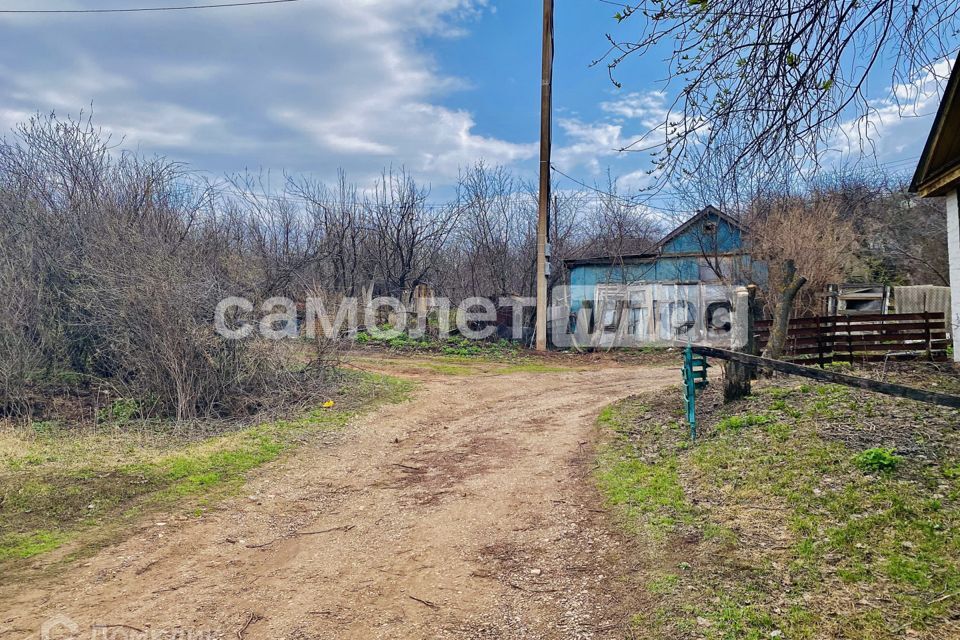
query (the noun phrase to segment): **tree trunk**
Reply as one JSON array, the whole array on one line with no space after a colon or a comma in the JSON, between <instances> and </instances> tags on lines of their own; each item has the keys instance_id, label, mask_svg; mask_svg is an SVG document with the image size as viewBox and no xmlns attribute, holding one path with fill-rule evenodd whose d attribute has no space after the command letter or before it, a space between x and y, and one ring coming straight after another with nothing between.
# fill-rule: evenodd
<instances>
[{"instance_id":1,"label":"tree trunk","mask_svg":"<svg viewBox=\"0 0 960 640\"><path fill-rule=\"evenodd\" d=\"M763 354L765 358L779 359L782 355L786 342L789 326L789 322L797 295L807 281L805 277L797 274L794 260L785 260L784 265L783 292L780 301L775 309L768 342Z\"/></svg>"}]
</instances>

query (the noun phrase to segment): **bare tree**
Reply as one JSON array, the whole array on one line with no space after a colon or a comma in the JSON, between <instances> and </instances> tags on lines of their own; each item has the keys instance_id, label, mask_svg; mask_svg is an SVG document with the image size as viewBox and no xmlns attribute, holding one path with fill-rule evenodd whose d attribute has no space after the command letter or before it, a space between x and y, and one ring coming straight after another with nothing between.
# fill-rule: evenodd
<instances>
[{"instance_id":1,"label":"bare tree","mask_svg":"<svg viewBox=\"0 0 960 640\"><path fill-rule=\"evenodd\" d=\"M617 32L606 35L611 47L596 63L606 63L613 83L622 86L615 73L631 58L667 54L667 91L676 96L661 124L628 147L630 151L655 153L658 185L694 178L714 150L723 149L729 154L725 170L758 175L806 174L817 167L821 154L828 149L842 121L857 121L857 126L845 130L859 143L869 143L872 116L877 114L866 93L867 81L886 73L894 85L909 87L926 75L946 79L937 63L955 54L960 18L955 0L820 0L789 4L768 0L647 0L619 3ZM917 91L899 90L893 95L905 110L917 96Z\"/></svg>"},{"instance_id":2,"label":"bare tree","mask_svg":"<svg viewBox=\"0 0 960 640\"><path fill-rule=\"evenodd\" d=\"M634 254L642 253L650 250L662 236L663 230L661 220L648 208L621 196L615 180L608 174L606 187L595 191L596 197L586 209L584 216L585 225L588 229L581 252L587 255L599 255L612 257L611 266L607 276L608 280L614 279L626 284L630 277L625 268L625 257Z\"/></svg>"},{"instance_id":3,"label":"bare tree","mask_svg":"<svg viewBox=\"0 0 960 640\"><path fill-rule=\"evenodd\" d=\"M488 167L480 162L462 174L458 185L457 206L463 212L456 234L456 247L460 253L464 290L471 295L497 296L521 293L524 288L522 282L526 270L517 268L524 260L525 247L530 239L532 212L521 184L503 167Z\"/></svg>"},{"instance_id":4,"label":"bare tree","mask_svg":"<svg viewBox=\"0 0 960 640\"><path fill-rule=\"evenodd\" d=\"M856 252L860 263L854 274L860 273L865 280L889 284L949 284L948 271L946 218L943 213L943 202L936 199L921 199L907 193L905 180L881 172L867 173L857 171L830 173L815 180L813 194L816 198L836 203L841 217L853 223L859 242Z\"/></svg>"},{"instance_id":5,"label":"bare tree","mask_svg":"<svg viewBox=\"0 0 960 640\"><path fill-rule=\"evenodd\" d=\"M404 170L384 172L375 186L372 199L365 202L366 218L369 233L364 244L366 258L375 268L376 277L386 294L400 298L411 293L414 287L425 282L437 263L449 237L462 212L458 207L449 205L431 206L427 203L428 191L420 186Z\"/></svg>"},{"instance_id":6,"label":"bare tree","mask_svg":"<svg viewBox=\"0 0 960 640\"><path fill-rule=\"evenodd\" d=\"M764 293L765 302L773 318L771 337L765 352L768 357L779 358L786 343L788 322L799 302L805 311L816 311L818 301L816 296L827 284L840 281L852 259L857 240L852 224L841 218L835 204L787 197L755 203L750 218L750 247L753 259L767 271L763 274L755 274L756 279L767 282ZM809 295L805 300L799 296L805 285Z\"/></svg>"},{"instance_id":7,"label":"bare tree","mask_svg":"<svg viewBox=\"0 0 960 640\"><path fill-rule=\"evenodd\" d=\"M303 177L289 177L288 183L291 193L305 202L315 219L319 220L322 226L322 254L327 258L317 265L319 270L316 276L328 291L352 296L361 293L362 287L372 282L373 274L369 266L362 263L364 239L369 232L365 225L365 206L356 186L348 182L345 174L342 170L338 172L336 185L332 188L314 179Z\"/></svg>"},{"instance_id":8,"label":"bare tree","mask_svg":"<svg viewBox=\"0 0 960 640\"><path fill-rule=\"evenodd\" d=\"M294 293L294 289L303 290L306 283L296 281L303 273L329 257L330 245L324 241L327 230L322 210L313 207L305 208L297 193L288 191L289 182L285 181L281 190L275 194L270 186L269 175L246 173L229 178L230 190L226 197L228 206L233 206L241 213L235 218L243 227L243 247L248 259L254 262L259 272L259 296L264 297Z\"/></svg>"},{"instance_id":9,"label":"bare tree","mask_svg":"<svg viewBox=\"0 0 960 640\"><path fill-rule=\"evenodd\" d=\"M582 190L562 190L552 187L553 200L550 221L550 239L552 247L551 270L548 286L552 287L569 281L569 275L565 266L565 260L589 252L585 247L590 241L589 236L590 221L587 214L591 209L592 204L590 194ZM535 265L535 229L531 222L529 237L530 263ZM536 270L531 270L527 292L533 293L534 281L533 274ZM535 194L531 192L529 198L531 208L536 201ZM532 212L529 219L534 220Z\"/></svg>"},{"instance_id":10,"label":"bare tree","mask_svg":"<svg viewBox=\"0 0 960 640\"><path fill-rule=\"evenodd\" d=\"M929 284L949 286L949 262L947 252L947 230L942 201L899 194L891 196L882 208L877 209L877 224L869 238L869 243L864 249L876 271L883 270L879 279L894 284Z\"/></svg>"}]
</instances>

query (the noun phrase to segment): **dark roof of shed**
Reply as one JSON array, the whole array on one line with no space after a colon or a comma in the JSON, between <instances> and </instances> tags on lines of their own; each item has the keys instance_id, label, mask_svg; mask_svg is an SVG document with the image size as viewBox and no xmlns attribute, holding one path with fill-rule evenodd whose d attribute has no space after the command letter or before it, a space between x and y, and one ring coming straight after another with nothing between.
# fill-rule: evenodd
<instances>
[{"instance_id":1,"label":"dark roof of shed","mask_svg":"<svg viewBox=\"0 0 960 640\"><path fill-rule=\"evenodd\" d=\"M570 267L574 266L593 265L606 265L616 261L618 262L622 260L625 263L651 262L657 258L659 254L655 253L632 253L619 256L595 256L580 258L569 258L564 260L564 264Z\"/></svg>"},{"instance_id":2,"label":"dark roof of shed","mask_svg":"<svg viewBox=\"0 0 960 640\"><path fill-rule=\"evenodd\" d=\"M910 186L910 192L918 192L923 196L941 195L950 188L960 184L960 129L960 57L954 65L927 140Z\"/></svg>"}]
</instances>

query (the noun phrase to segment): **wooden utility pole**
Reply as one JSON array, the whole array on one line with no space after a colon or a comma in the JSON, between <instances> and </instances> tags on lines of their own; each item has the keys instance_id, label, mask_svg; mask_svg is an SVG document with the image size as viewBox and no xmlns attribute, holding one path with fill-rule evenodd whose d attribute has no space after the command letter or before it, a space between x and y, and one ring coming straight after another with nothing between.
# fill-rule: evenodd
<instances>
[{"instance_id":1,"label":"wooden utility pole","mask_svg":"<svg viewBox=\"0 0 960 640\"><path fill-rule=\"evenodd\" d=\"M543 13L542 74L541 101L540 172L537 235L536 312L536 350L545 352L547 348L548 281L549 221L551 169L552 119L552 84L554 49L553 33L554 29L554 0L544 0Z\"/></svg>"}]
</instances>

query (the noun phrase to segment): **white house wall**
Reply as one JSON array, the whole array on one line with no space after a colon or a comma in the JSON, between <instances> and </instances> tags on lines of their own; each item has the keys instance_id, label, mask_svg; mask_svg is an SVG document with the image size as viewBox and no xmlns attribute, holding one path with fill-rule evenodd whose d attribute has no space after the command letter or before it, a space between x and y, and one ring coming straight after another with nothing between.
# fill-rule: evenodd
<instances>
[{"instance_id":1,"label":"white house wall","mask_svg":"<svg viewBox=\"0 0 960 640\"><path fill-rule=\"evenodd\" d=\"M951 297L952 319L952 336L954 348L953 353L954 360L960 362L960 202L958 202L958 190L948 193L946 198L948 245Z\"/></svg>"},{"instance_id":2,"label":"white house wall","mask_svg":"<svg viewBox=\"0 0 960 640\"><path fill-rule=\"evenodd\" d=\"M631 344L660 344L691 341L695 343L723 347L731 346L732 310L735 290L729 286L708 284L636 283L628 285L598 285L595 290L595 330L588 342L596 347L627 346ZM605 321L611 318L616 318L616 326L608 326Z\"/></svg>"}]
</instances>

